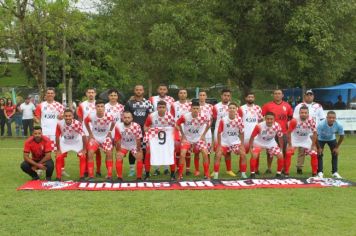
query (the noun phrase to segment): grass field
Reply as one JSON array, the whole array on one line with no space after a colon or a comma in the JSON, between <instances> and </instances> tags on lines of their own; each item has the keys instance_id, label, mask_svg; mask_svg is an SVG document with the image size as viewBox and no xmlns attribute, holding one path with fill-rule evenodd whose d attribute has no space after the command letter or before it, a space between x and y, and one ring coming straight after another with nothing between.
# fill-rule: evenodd
<instances>
[{"instance_id":1,"label":"grass field","mask_svg":"<svg viewBox=\"0 0 356 236\"><path fill-rule=\"evenodd\" d=\"M294 189L219 190L207 191L129 191L121 192L57 191L50 192L16 191L17 187L29 180L29 177L22 172L19 167L22 157L22 139L0 139L0 178L1 182L0 199L0 235L184 235L356 235L356 188ZM356 137L347 137L341 149L339 164L340 174L347 179L356 181ZM78 179L78 159L71 153L66 160L66 169L74 179ZM325 174L330 177L330 156L326 153L325 160ZM309 176L310 170L309 158L306 161L305 176ZM295 174L295 163L296 157L294 157L291 175ZM234 170L238 169L235 156L234 161ZM264 171L265 167L264 159L260 162ZM129 164L125 163L127 169Z\"/></svg>"},{"instance_id":2,"label":"grass field","mask_svg":"<svg viewBox=\"0 0 356 236\"><path fill-rule=\"evenodd\" d=\"M0 87L24 86L28 85L27 75L26 74L22 65L23 64L8 64L9 74L6 76L1 76L0 79ZM1 74L4 70L5 66L4 64L0 64L0 72Z\"/></svg>"}]
</instances>

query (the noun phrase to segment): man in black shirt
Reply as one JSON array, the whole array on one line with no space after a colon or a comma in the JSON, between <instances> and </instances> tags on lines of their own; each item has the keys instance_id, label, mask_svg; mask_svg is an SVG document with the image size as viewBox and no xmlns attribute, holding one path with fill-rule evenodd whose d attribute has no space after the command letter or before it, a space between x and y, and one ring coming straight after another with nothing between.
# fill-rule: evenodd
<instances>
[{"instance_id":1,"label":"man in black shirt","mask_svg":"<svg viewBox=\"0 0 356 236\"><path fill-rule=\"evenodd\" d=\"M153 107L150 101L145 99L144 96L144 89L143 85L136 85L134 89L134 96L129 99L125 106L125 111L130 111L133 115L133 121L139 124L141 127L142 132L144 133L144 129L143 129L146 119L151 112L153 112ZM135 176L135 170L134 172L135 162L135 156L134 158L130 152L129 157L130 169L129 176ZM146 150L145 145L141 139L142 143L143 157L145 157L145 154Z\"/></svg>"}]
</instances>

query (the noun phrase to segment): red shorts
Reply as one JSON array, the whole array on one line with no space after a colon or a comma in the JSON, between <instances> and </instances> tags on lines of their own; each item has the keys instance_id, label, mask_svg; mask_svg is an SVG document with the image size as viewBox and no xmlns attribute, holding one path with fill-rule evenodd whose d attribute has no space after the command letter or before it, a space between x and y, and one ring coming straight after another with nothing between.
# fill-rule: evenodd
<instances>
[{"instance_id":1,"label":"red shorts","mask_svg":"<svg viewBox=\"0 0 356 236\"><path fill-rule=\"evenodd\" d=\"M130 150L123 148L121 148L120 151L121 154L122 152L123 156L126 156L129 151L130 151L132 155L136 155L137 154L137 150L135 149Z\"/></svg>"},{"instance_id":2,"label":"red shorts","mask_svg":"<svg viewBox=\"0 0 356 236\"><path fill-rule=\"evenodd\" d=\"M227 154L232 152L236 154L240 154L240 148L241 144L234 144L236 145L226 146L221 146L222 151L223 155L227 155Z\"/></svg>"},{"instance_id":3,"label":"red shorts","mask_svg":"<svg viewBox=\"0 0 356 236\"><path fill-rule=\"evenodd\" d=\"M276 156L282 153L281 149L278 146L274 146L276 147L266 148L266 149L269 155L272 156ZM255 154L260 154L260 153L262 150L262 148L257 146L255 147L253 147L252 152Z\"/></svg>"},{"instance_id":4,"label":"red shorts","mask_svg":"<svg viewBox=\"0 0 356 236\"><path fill-rule=\"evenodd\" d=\"M199 141L195 143L191 143L187 141L183 143L181 143L181 150L185 150L189 151L192 147L194 153L196 153L204 150L207 151L208 151L208 147L205 141L199 140Z\"/></svg>"},{"instance_id":5,"label":"red shorts","mask_svg":"<svg viewBox=\"0 0 356 236\"><path fill-rule=\"evenodd\" d=\"M113 149L113 144L111 138L107 137L103 143L100 143L94 139L89 140L88 145L87 143L87 148L89 151L93 151L95 152L100 148L102 148L105 152L110 151Z\"/></svg>"}]
</instances>

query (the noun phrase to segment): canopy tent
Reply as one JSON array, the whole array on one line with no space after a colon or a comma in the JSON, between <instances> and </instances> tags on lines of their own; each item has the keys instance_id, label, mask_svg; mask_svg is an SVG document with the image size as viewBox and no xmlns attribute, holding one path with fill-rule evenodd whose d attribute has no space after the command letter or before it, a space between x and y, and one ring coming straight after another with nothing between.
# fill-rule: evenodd
<instances>
[{"instance_id":1,"label":"canopy tent","mask_svg":"<svg viewBox=\"0 0 356 236\"><path fill-rule=\"evenodd\" d=\"M356 101L356 83L344 83L346 84L342 84L328 87L318 88L316 88L312 89L315 95L315 100L323 105L324 109L333 109L332 105L336 103L338 100L338 96L341 96L343 101L346 103L348 109L350 107L350 103L354 101Z\"/></svg>"}]
</instances>

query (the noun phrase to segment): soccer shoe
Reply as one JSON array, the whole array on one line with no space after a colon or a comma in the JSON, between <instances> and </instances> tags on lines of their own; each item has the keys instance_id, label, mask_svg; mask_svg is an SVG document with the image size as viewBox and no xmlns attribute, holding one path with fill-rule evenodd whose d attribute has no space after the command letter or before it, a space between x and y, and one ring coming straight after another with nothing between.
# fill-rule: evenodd
<instances>
[{"instance_id":1,"label":"soccer shoe","mask_svg":"<svg viewBox=\"0 0 356 236\"><path fill-rule=\"evenodd\" d=\"M159 176L160 174L160 170L158 169L156 169L153 174L153 176Z\"/></svg>"},{"instance_id":2,"label":"soccer shoe","mask_svg":"<svg viewBox=\"0 0 356 236\"><path fill-rule=\"evenodd\" d=\"M236 177L236 174L231 171L226 171L226 175L227 174L232 177Z\"/></svg>"},{"instance_id":3,"label":"soccer shoe","mask_svg":"<svg viewBox=\"0 0 356 236\"><path fill-rule=\"evenodd\" d=\"M64 168L62 168L62 176L69 177L71 176L66 172Z\"/></svg>"},{"instance_id":4,"label":"soccer shoe","mask_svg":"<svg viewBox=\"0 0 356 236\"><path fill-rule=\"evenodd\" d=\"M42 174L45 172L41 169L38 169L35 171L39 177L43 175Z\"/></svg>"},{"instance_id":5,"label":"soccer shoe","mask_svg":"<svg viewBox=\"0 0 356 236\"><path fill-rule=\"evenodd\" d=\"M101 172L96 172L96 177L101 177L102 176Z\"/></svg>"},{"instance_id":6,"label":"soccer shoe","mask_svg":"<svg viewBox=\"0 0 356 236\"><path fill-rule=\"evenodd\" d=\"M297 173L298 175L302 175L303 174L303 170L301 168L297 168Z\"/></svg>"},{"instance_id":7,"label":"soccer shoe","mask_svg":"<svg viewBox=\"0 0 356 236\"><path fill-rule=\"evenodd\" d=\"M80 177L79 180L79 182L85 182L85 177Z\"/></svg>"},{"instance_id":8,"label":"soccer shoe","mask_svg":"<svg viewBox=\"0 0 356 236\"><path fill-rule=\"evenodd\" d=\"M204 176L204 180L209 180L212 179L208 176Z\"/></svg>"},{"instance_id":9,"label":"soccer shoe","mask_svg":"<svg viewBox=\"0 0 356 236\"><path fill-rule=\"evenodd\" d=\"M146 172L144 179L144 180L148 180L150 176L149 173Z\"/></svg>"},{"instance_id":10,"label":"soccer shoe","mask_svg":"<svg viewBox=\"0 0 356 236\"><path fill-rule=\"evenodd\" d=\"M210 177L214 177L215 172L213 171L210 175Z\"/></svg>"},{"instance_id":11,"label":"soccer shoe","mask_svg":"<svg viewBox=\"0 0 356 236\"><path fill-rule=\"evenodd\" d=\"M168 169L165 169L164 171L164 175L169 175L170 173Z\"/></svg>"},{"instance_id":12,"label":"soccer shoe","mask_svg":"<svg viewBox=\"0 0 356 236\"><path fill-rule=\"evenodd\" d=\"M218 172L213 172L212 175L213 179L218 179L218 174L219 176Z\"/></svg>"},{"instance_id":13,"label":"soccer shoe","mask_svg":"<svg viewBox=\"0 0 356 236\"><path fill-rule=\"evenodd\" d=\"M282 174L277 173L275 176L277 178L282 178Z\"/></svg>"},{"instance_id":14,"label":"soccer shoe","mask_svg":"<svg viewBox=\"0 0 356 236\"><path fill-rule=\"evenodd\" d=\"M118 182L123 182L123 178L119 177L117 179Z\"/></svg>"},{"instance_id":15,"label":"soccer shoe","mask_svg":"<svg viewBox=\"0 0 356 236\"><path fill-rule=\"evenodd\" d=\"M171 181L175 181L176 179L175 173L173 171L170 175L170 179Z\"/></svg>"},{"instance_id":16,"label":"soccer shoe","mask_svg":"<svg viewBox=\"0 0 356 236\"><path fill-rule=\"evenodd\" d=\"M113 181L113 178L108 176L104 179L106 179L106 181L111 182Z\"/></svg>"},{"instance_id":17,"label":"soccer shoe","mask_svg":"<svg viewBox=\"0 0 356 236\"><path fill-rule=\"evenodd\" d=\"M88 176L88 172L85 172L84 175L85 178L89 177Z\"/></svg>"},{"instance_id":18,"label":"soccer shoe","mask_svg":"<svg viewBox=\"0 0 356 236\"><path fill-rule=\"evenodd\" d=\"M135 170L131 169L130 170L128 176L128 177L132 177L135 176Z\"/></svg>"},{"instance_id":19,"label":"soccer shoe","mask_svg":"<svg viewBox=\"0 0 356 236\"><path fill-rule=\"evenodd\" d=\"M272 174L272 171L269 169L268 168L265 172L265 174Z\"/></svg>"},{"instance_id":20,"label":"soccer shoe","mask_svg":"<svg viewBox=\"0 0 356 236\"><path fill-rule=\"evenodd\" d=\"M250 175L250 179L255 179L256 178L256 174L255 173L251 173Z\"/></svg>"},{"instance_id":21,"label":"soccer shoe","mask_svg":"<svg viewBox=\"0 0 356 236\"><path fill-rule=\"evenodd\" d=\"M243 179L247 179L247 176L245 172L241 172L241 178Z\"/></svg>"},{"instance_id":22,"label":"soccer shoe","mask_svg":"<svg viewBox=\"0 0 356 236\"><path fill-rule=\"evenodd\" d=\"M342 179L342 177L336 172L332 174L332 177L338 179Z\"/></svg>"},{"instance_id":23,"label":"soccer shoe","mask_svg":"<svg viewBox=\"0 0 356 236\"><path fill-rule=\"evenodd\" d=\"M190 170L186 170L186 176L190 176L191 174Z\"/></svg>"},{"instance_id":24,"label":"soccer shoe","mask_svg":"<svg viewBox=\"0 0 356 236\"><path fill-rule=\"evenodd\" d=\"M96 180L92 177L90 177L86 180L89 182L94 182Z\"/></svg>"},{"instance_id":25,"label":"soccer shoe","mask_svg":"<svg viewBox=\"0 0 356 236\"><path fill-rule=\"evenodd\" d=\"M63 180L60 178L55 178L55 181L59 181L59 182Z\"/></svg>"},{"instance_id":26,"label":"soccer shoe","mask_svg":"<svg viewBox=\"0 0 356 236\"><path fill-rule=\"evenodd\" d=\"M200 174L200 172L196 170L194 173L194 176L199 176Z\"/></svg>"},{"instance_id":27,"label":"soccer shoe","mask_svg":"<svg viewBox=\"0 0 356 236\"><path fill-rule=\"evenodd\" d=\"M32 177L32 180L39 180L40 179L39 176L35 176L37 177Z\"/></svg>"},{"instance_id":28,"label":"soccer shoe","mask_svg":"<svg viewBox=\"0 0 356 236\"><path fill-rule=\"evenodd\" d=\"M46 177L46 179L45 177L46 181L51 181L51 177Z\"/></svg>"},{"instance_id":29,"label":"soccer shoe","mask_svg":"<svg viewBox=\"0 0 356 236\"><path fill-rule=\"evenodd\" d=\"M258 170L254 173L256 173L256 175L260 175L260 171Z\"/></svg>"},{"instance_id":30,"label":"soccer shoe","mask_svg":"<svg viewBox=\"0 0 356 236\"><path fill-rule=\"evenodd\" d=\"M323 172L318 172L318 176L319 178L323 178Z\"/></svg>"}]
</instances>

